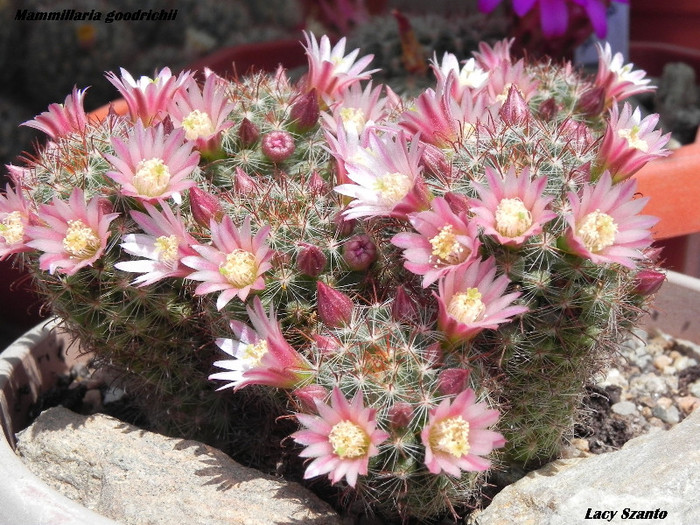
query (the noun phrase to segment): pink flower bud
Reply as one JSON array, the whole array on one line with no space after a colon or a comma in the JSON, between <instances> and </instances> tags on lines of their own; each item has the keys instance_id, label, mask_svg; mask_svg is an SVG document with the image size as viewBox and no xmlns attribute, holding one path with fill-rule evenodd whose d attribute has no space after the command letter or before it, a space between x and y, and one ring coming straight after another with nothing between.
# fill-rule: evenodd
<instances>
[{"instance_id":1,"label":"pink flower bud","mask_svg":"<svg viewBox=\"0 0 700 525\"><path fill-rule=\"evenodd\" d=\"M467 213L469 210L469 202L468 198L464 195L451 192L447 192L443 196L453 213L459 215L463 213Z\"/></svg>"},{"instance_id":2,"label":"pink flower bud","mask_svg":"<svg viewBox=\"0 0 700 525\"><path fill-rule=\"evenodd\" d=\"M440 343L435 343L426 348L425 355L426 359L430 364L432 366L437 366L442 362L443 358L443 352Z\"/></svg>"},{"instance_id":3,"label":"pink flower bud","mask_svg":"<svg viewBox=\"0 0 700 525\"><path fill-rule=\"evenodd\" d=\"M243 147L249 147L253 145L259 140L260 132L256 125L252 123L249 119L245 118L241 122L238 131L238 136L240 140Z\"/></svg>"},{"instance_id":4,"label":"pink flower bud","mask_svg":"<svg viewBox=\"0 0 700 525\"><path fill-rule=\"evenodd\" d=\"M393 302L391 312L392 318L398 321L405 320L410 320L416 318L416 307L415 303L403 286L398 286L395 298Z\"/></svg>"},{"instance_id":5,"label":"pink flower bud","mask_svg":"<svg viewBox=\"0 0 700 525\"><path fill-rule=\"evenodd\" d=\"M308 187L312 194L316 195L328 193L328 188L326 183L323 178L319 175L317 171L313 171L308 181Z\"/></svg>"},{"instance_id":6,"label":"pink flower bud","mask_svg":"<svg viewBox=\"0 0 700 525\"><path fill-rule=\"evenodd\" d=\"M350 235L353 231L357 223L357 219L348 219L344 217L342 211L336 214L333 220L337 228L339 236L346 236Z\"/></svg>"},{"instance_id":7,"label":"pink flower bud","mask_svg":"<svg viewBox=\"0 0 700 525\"><path fill-rule=\"evenodd\" d=\"M528 105L517 87L511 85L506 100L499 111L499 114L501 118L506 124L511 125L521 124L530 118L531 114Z\"/></svg>"},{"instance_id":8,"label":"pink flower bud","mask_svg":"<svg viewBox=\"0 0 700 525\"><path fill-rule=\"evenodd\" d=\"M339 341L335 338L317 334L313 335L313 339L319 351L323 354L334 353L340 350L341 346Z\"/></svg>"},{"instance_id":9,"label":"pink flower bud","mask_svg":"<svg viewBox=\"0 0 700 525\"><path fill-rule=\"evenodd\" d=\"M196 187L192 187L189 192L191 212L196 222L201 226L208 228L212 219L218 223L223 219L224 211L219 201L215 196Z\"/></svg>"},{"instance_id":10,"label":"pink flower bud","mask_svg":"<svg viewBox=\"0 0 700 525\"><path fill-rule=\"evenodd\" d=\"M665 280L666 277L664 273L651 270L640 270L635 277L636 288L635 286L635 292L640 295L650 295L656 293L660 288Z\"/></svg>"},{"instance_id":11,"label":"pink flower bud","mask_svg":"<svg viewBox=\"0 0 700 525\"><path fill-rule=\"evenodd\" d=\"M558 112L558 109L556 101L554 98L548 98L540 104L539 111L539 116L543 119L548 121L554 119Z\"/></svg>"},{"instance_id":12,"label":"pink flower bud","mask_svg":"<svg viewBox=\"0 0 700 525\"><path fill-rule=\"evenodd\" d=\"M257 191L257 186L254 180L248 175L238 166L236 169L236 176L234 182L234 188L236 192L245 195L253 193Z\"/></svg>"},{"instance_id":13,"label":"pink flower bud","mask_svg":"<svg viewBox=\"0 0 700 525\"><path fill-rule=\"evenodd\" d=\"M262 139L262 152L272 161L276 163L282 162L290 157L295 152L295 145L293 137L289 132L281 130L276 130L265 134Z\"/></svg>"},{"instance_id":14,"label":"pink flower bud","mask_svg":"<svg viewBox=\"0 0 700 525\"><path fill-rule=\"evenodd\" d=\"M438 376L438 390L443 395L456 395L464 391L467 387L467 381L470 374L469 370L458 368L449 368L441 371Z\"/></svg>"},{"instance_id":15,"label":"pink flower bud","mask_svg":"<svg viewBox=\"0 0 700 525\"><path fill-rule=\"evenodd\" d=\"M592 117L600 115L605 110L606 90L601 87L592 87L583 93L578 100L576 105L576 109L586 115Z\"/></svg>"},{"instance_id":16,"label":"pink flower bud","mask_svg":"<svg viewBox=\"0 0 700 525\"><path fill-rule=\"evenodd\" d=\"M323 252L316 246L305 243L301 243L302 248L297 257L297 267L302 273L310 277L316 277L321 274L327 263L327 259Z\"/></svg>"},{"instance_id":17,"label":"pink flower bud","mask_svg":"<svg viewBox=\"0 0 700 525\"><path fill-rule=\"evenodd\" d=\"M377 251L375 245L368 235L356 235L344 243L343 247L342 254L345 261L350 269L356 271L365 271L377 258Z\"/></svg>"},{"instance_id":18,"label":"pink flower bud","mask_svg":"<svg viewBox=\"0 0 700 525\"><path fill-rule=\"evenodd\" d=\"M451 172L451 166L442 150L431 144L426 144L421 160L428 172L438 175L445 175L449 176Z\"/></svg>"},{"instance_id":19,"label":"pink flower bud","mask_svg":"<svg viewBox=\"0 0 700 525\"><path fill-rule=\"evenodd\" d=\"M318 122L320 115L320 110L317 91L314 87L307 93L298 98L291 108L290 116L293 121L293 125L295 130L301 133L308 131L314 127Z\"/></svg>"},{"instance_id":20,"label":"pink flower bud","mask_svg":"<svg viewBox=\"0 0 700 525\"><path fill-rule=\"evenodd\" d=\"M412 406L408 403L400 402L395 404L390 408L388 413L391 424L394 428L399 428L406 427L409 425L412 418L413 412Z\"/></svg>"},{"instance_id":21,"label":"pink flower bud","mask_svg":"<svg viewBox=\"0 0 700 525\"><path fill-rule=\"evenodd\" d=\"M319 281L317 283L317 291L318 311L319 317L324 324L333 328L337 328L349 324L352 318L352 314L354 307L352 300L346 295Z\"/></svg>"},{"instance_id":22,"label":"pink flower bud","mask_svg":"<svg viewBox=\"0 0 700 525\"><path fill-rule=\"evenodd\" d=\"M316 412L316 405L315 401L324 402L328 395L327 389L318 384L311 384L293 391L292 393L300 402L303 408L307 409L313 412Z\"/></svg>"}]
</instances>

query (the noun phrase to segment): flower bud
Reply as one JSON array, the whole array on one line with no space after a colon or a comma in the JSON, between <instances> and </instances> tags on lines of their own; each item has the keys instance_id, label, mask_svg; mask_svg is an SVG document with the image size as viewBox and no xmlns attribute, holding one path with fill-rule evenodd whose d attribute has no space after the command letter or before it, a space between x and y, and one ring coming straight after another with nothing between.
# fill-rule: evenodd
<instances>
[{"instance_id":1,"label":"flower bud","mask_svg":"<svg viewBox=\"0 0 700 525\"><path fill-rule=\"evenodd\" d=\"M592 87L583 93L579 98L576 105L576 109L586 115L592 117L600 115L605 110L606 90L601 87Z\"/></svg>"},{"instance_id":2,"label":"flower bud","mask_svg":"<svg viewBox=\"0 0 700 525\"><path fill-rule=\"evenodd\" d=\"M325 336L318 334L312 336L318 350L323 354L327 354L334 353L339 351L341 347L340 342L336 339L332 337Z\"/></svg>"},{"instance_id":3,"label":"flower bud","mask_svg":"<svg viewBox=\"0 0 700 525\"><path fill-rule=\"evenodd\" d=\"M223 219L224 211L218 200L215 196L196 187L192 187L189 192L191 212L196 222L201 226L208 228L212 219L218 223Z\"/></svg>"},{"instance_id":4,"label":"flower bud","mask_svg":"<svg viewBox=\"0 0 700 525\"><path fill-rule=\"evenodd\" d=\"M451 173L451 166L442 150L431 144L426 144L421 160L427 171L433 174L438 175L449 176Z\"/></svg>"},{"instance_id":5,"label":"flower bud","mask_svg":"<svg viewBox=\"0 0 700 525\"><path fill-rule=\"evenodd\" d=\"M410 320L416 318L416 306L413 300L403 286L399 286L396 291L396 295L392 304L391 313L393 319L398 321L405 320Z\"/></svg>"},{"instance_id":6,"label":"flower bud","mask_svg":"<svg viewBox=\"0 0 700 525\"><path fill-rule=\"evenodd\" d=\"M469 211L469 202L468 198L464 195L451 192L446 192L443 197L446 201L450 207L451 211L456 214L460 215Z\"/></svg>"},{"instance_id":7,"label":"flower bud","mask_svg":"<svg viewBox=\"0 0 700 525\"><path fill-rule=\"evenodd\" d=\"M646 296L656 293L660 288L665 280L666 277L664 273L651 270L640 270L635 277L635 292L640 295Z\"/></svg>"},{"instance_id":8,"label":"flower bud","mask_svg":"<svg viewBox=\"0 0 700 525\"><path fill-rule=\"evenodd\" d=\"M554 98L550 97L541 103L539 109L539 116L544 120L550 121L554 119L558 112L558 109L556 101Z\"/></svg>"},{"instance_id":9,"label":"flower bud","mask_svg":"<svg viewBox=\"0 0 700 525\"><path fill-rule=\"evenodd\" d=\"M278 163L282 162L290 157L295 152L295 145L293 137L289 132L281 130L276 130L265 134L262 139L262 151L265 156L273 162Z\"/></svg>"},{"instance_id":10,"label":"flower bud","mask_svg":"<svg viewBox=\"0 0 700 525\"><path fill-rule=\"evenodd\" d=\"M312 194L316 195L323 194L328 192L328 188L326 183L323 178L319 175L317 171L313 171L308 181L308 187Z\"/></svg>"},{"instance_id":11,"label":"flower bud","mask_svg":"<svg viewBox=\"0 0 700 525\"><path fill-rule=\"evenodd\" d=\"M500 109L499 114L504 123L511 125L521 124L530 118L531 114L528 106L519 89L514 86L510 86L506 100Z\"/></svg>"},{"instance_id":12,"label":"flower bud","mask_svg":"<svg viewBox=\"0 0 700 525\"><path fill-rule=\"evenodd\" d=\"M238 166L236 169L236 176L234 182L234 188L236 192L245 195L253 193L257 190L257 186L254 180L248 175Z\"/></svg>"},{"instance_id":13,"label":"flower bud","mask_svg":"<svg viewBox=\"0 0 700 525\"><path fill-rule=\"evenodd\" d=\"M352 300L346 295L319 281L317 285L318 315L322 322L329 327L336 328L349 324L352 318L352 314L354 307Z\"/></svg>"},{"instance_id":14,"label":"flower bud","mask_svg":"<svg viewBox=\"0 0 700 525\"><path fill-rule=\"evenodd\" d=\"M310 277L316 277L321 274L327 263L327 259L323 252L316 246L305 243L301 243L302 248L297 257L297 267L302 273Z\"/></svg>"},{"instance_id":15,"label":"flower bud","mask_svg":"<svg viewBox=\"0 0 700 525\"><path fill-rule=\"evenodd\" d=\"M335 223L339 235L344 237L350 235L353 231L357 223L357 219L349 219L345 217L341 211L337 213L333 219L334 224Z\"/></svg>"},{"instance_id":16,"label":"flower bud","mask_svg":"<svg viewBox=\"0 0 700 525\"><path fill-rule=\"evenodd\" d=\"M342 255L349 268L354 271L365 271L377 258L377 251L375 245L368 235L356 235L349 239L343 246Z\"/></svg>"},{"instance_id":17,"label":"flower bud","mask_svg":"<svg viewBox=\"0 0 700 525\"><path fill-rule=\"evenodd\" d=\"M256 125L246 118L241 121L238 131L238 136L240 140L241 144L244 148L249 147L253 145L259 140L260 132Z\"/></svg>"},{"instance_id":18,"label":"flower bud","mask_svg":"<svg viewBox=\"0 0 700 525\"><path fill-rule=\"evenodd\" d=\"M316 411L316 401L320 402L324 402L324 401L328 395L327 389L320 385L315 384L311 384L295 390L292 393L301 404L303 409L307 409L314 412Z\"/></svg>"},{"instance_id":19,"label":"flower bud","mask_svg":"<svg viewBox=\"0 0 700 525\"><path fill-rule=\"evenodd\" d=\"M391 407L388 412L390 423L395 428L401 428L406 427L409 425L412 418L413 412L412 406L408 403L402 402L398 402Z\"/></svg>"},{"instance_id":20,"label":"flower bud","mask_svg":"<svg viewBox=\"0 0 700 525\"><path fill-rule=\"evenodd\" d=\"M438 390L443 396L456 395L464 391L467 387L467 381L470 373L469 370L458 368L449 368L441 371L438 376Z\"/></svg>"},{"instance_id":21,"label":"flower bud","mask_svg":"<svg viewBox=\"0 0 700 525\"><path fill-rule=\"evenodd\" d=\"M296 102L291 107L290 116L293 121L294 130L300 133L303 133L313 128L318 122L320 115L320 110L317 91L314 87L307 93L298 98Z\"/></svg>"}]
</instances>

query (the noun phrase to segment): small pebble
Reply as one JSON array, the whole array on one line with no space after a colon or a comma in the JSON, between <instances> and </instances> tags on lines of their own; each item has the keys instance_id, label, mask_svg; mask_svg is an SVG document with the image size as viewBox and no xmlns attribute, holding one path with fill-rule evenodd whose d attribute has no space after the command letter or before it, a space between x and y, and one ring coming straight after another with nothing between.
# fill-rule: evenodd
<instances>
[{"instance_id":1,"label":"small pebble","mask_svg":"<svg viewBox=\"0 0 700 525\"><path fill-rule=\"evenodd\" d=\"M695 410L700 406L700 399L696 397L692 396L684 396L676 398L676 403L680 410L685 414L689 414Z\"/></svg>"},{"instance_id":2,"label":"small pebble","mask_svg":"<svg viewBox=\"0 0 700 525\"><path fill-rule=\"evenodd\" d=\"M663 371L673 363L673 359L669 356L665 354L661 354L653 359L653 363L656 368Z\"/></svg>"},{"instance_id":3,"label":"small pebble","mask_svg":"<svg viewBox=\"0 0 700 525\"><path fill-rule=\"evenodd\" d=\"M697 365L699 363L695 359L682 355L677 358L673 361L673 366L676 370L681 371L691 366Z\"/></svg>"},{"instance_id":4,"label":"small pebble","mask_svg":"<svg viewBox=\"0 0 700 525\"><path fill-rule=\"evenodd\" d=\"M652 410L652 414L657 417L662 421L669 424L677 424L680 420L680 414L677 408L673 405L666 407L660 405L656 405Z\"/></svg>"},{"instance_id":5,"label":"small pebble","mask_svg":"<svg viewBox=\"0 0 700 525\"><path fill-rule=\"evenodd\" d=\"M688 393L693 396L696 397L700 398L700 380L698 380L688 386Z\"/></svg>"},{"instance_id":6,"label":"small pebble","mask_svg":"<svg viewBox=\"0 0 700 525\"><path fill-rule=\"evenodd\" d=\"M632 415L637 413L637 409L635 403L628 401L621 401L616 403L611 406L611 410L615 413L622 416L627 416Z\"/></svg>"},{"instance_id":7,"label":"small pebble","mask_svg":"<svg viewBox=\"0 0 700 525\"><path fill-rule=\"evenodd\" d=\"M665 393L668 387L664 379L653 373L646 373L632 379L630 383L630 387L639 391L660 394Z\"/></svg>"},{"instance_id":8,"label":"small pebble","mask_svg":"<svg viewBox=\"0 0 700 525\"><path fill-rule=\"evenodd\" d=\"M598 385L602 387L611 386L618 386L625 389L629 386L629 383L620 370L616 368L611 368L607 373L605 377L602 381L598 382Z\"/></svg>"}]
</instances>

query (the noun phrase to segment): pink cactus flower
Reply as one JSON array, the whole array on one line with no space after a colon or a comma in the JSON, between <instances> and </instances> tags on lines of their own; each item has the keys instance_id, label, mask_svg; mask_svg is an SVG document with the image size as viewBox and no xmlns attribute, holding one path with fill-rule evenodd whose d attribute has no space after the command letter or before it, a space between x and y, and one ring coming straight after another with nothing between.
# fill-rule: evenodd
<instances>
[{"instance_id":1,"label":"pink cactus flower","mask_svg":"<svg viewBox=\"0 0 700 525\"><path fill-rule=\"evenodd\" d=\"M214 154L219 151L221 142L221 135L223 131L233 126L233 122L226 119L234 107L225 94L219 77L211 73L206 79L202 90L193 78L189 78L182 88L176 91L174 98L169 105L169 114L176 128L181 128L185 130L185 139L196 142L196 148L203 154Z\"/></svg>"},{"instance_id":2,"label":"pink cactus flower","mask_svg":"<svg viewBox=\"0 0 700 525\"><path fill-rule=\"evenodd\" d=\"M11 254L23 252L32 250L25 244L29 239L26 230L29 225L37 222L35 217L30 209L29 204L20 189L16 193L8 183L4 194L0 194L0 261L4 260Z\"/></svg>"},{"instance_id":3,"label":"pink cactus flower","mask_svg":"<svg viewBox=\"0 0 700 525\"><path fill-rule=\"evenodd\" d=\"M505 445L506 440L500 433L486 429L498 421L499 414L497 410L488 408L485 402L475 403L476 395L472 389L467 389L451 400L447 398L430 411L428 423L421 432L421 439L425 449L425 463L429 471L434 474L446 473L460 478L462 471L483 471L489 469L490 461L482 457Z\"/></svg>"},{"instance_id":4,"label":"pink cactus flower","mask_svg":"<svg viewBox=\"0 0 700 525\"><path fill-rule=\"evenodd\" d=\"M101 257L106 248L107 240L110 234L109 225L120 214L116 213L104 213L105 201L95 196L86 204L82 189L75 187L66 203L55 196L51 204L41 205L38 214L42 224L35 226L26 226L26 233L31 240L26 245L45 253L39 257L40 268L52 274L56 272L73 275L86 266L90 266Z\"/></svg>"},{"instance_id":5,"label":"pink cactus flower","mask_svg":"<svg viewBox=\"0 0 700 525\"><path fill-rule=\"evenodd\" d=\"M373 132L368 137L369 147L360 149L354 159L345 159L348 178L356 184L342 184L335 187L335 192L355 198L344 215L348 218L383 216L405 217L409 213L428 208L429 197L421 173L420 163L423 147L417 136L410 143L402 131L395 137L388 135L380 136Z\"/></svg>"},{"instance_id":6,"label":"pink cactus flower","mask_svg":"<svg viewBox=\"0 0 700 525\"><path fill-rule=\"evenodd\" d=\"M330 406L318 401L315 402L319 417L297 412L296 417L305 428L292 434L293 440L307 447L300 453L300 457L315 458L307 467L304 476L306 480L326 473L333 484L345 478L349 486L355 487L359 475L367 475L370 458L379 453L378 446L389 437L388 433L378 429L374 409L364 406L361 393L359 391L349 403L337 386L332 392Z\"/></svg>"},{"instance_id":7,"label":"pink cactus flower","mask_svg":"<svg viewBox=\"0 0 700 525\"><path fill-rule=\"evenodd\" d=\"M524 60L520 60L514 64L502 62L501 66L491 71L488 80L483 89L486 91L488 104L494 106L499 109L504 105L512 88L516 89L523 100L528 103L537 91L538 83L526 70Z\"/></svg>"},{"instance_id":8,"label":"pink cactus flower","mask_svg":"<svg viewBox=\"0 0 700 525\"><path fill-rule=\"evenodd\" d=\"M585 185L581 196L570 191L568 196L572 211L565 217L569 227L563 240L565 250L590 260L596 264L616 263L629 268L635 268L634 260L644 258L643 250L652 243L650 228L660 220L655 217L638 214L650 198L634 198L637 184L636 180L629 180L613 185L612 178L606 171L595 184Z\"/></svg>"},{"instance_id":9,"label":"pink cactus flower","mask_svg":"<svg viewBox=\"0 0 700 525\"><path fill-rule=\"evenodd\" d=\"M71 94L67 96L63 104L56 103L49 105L48 110L35 117L35 119L22 123L22 125L37 129L45 133L53 140L66 136L72 133L82 133L88 125L89 120L83 106L83 100L87 89L79 90L75 87Z\"/></svg>"},{"instance_id":10,"label":"pink cactus flower","mask_svg":"<svg viewBox=\"0 0 700 525\"><path fill-rule=\"evenodd\" d=\"M371 80L363 90L359 83L353 84L342 94L342 98L331 107L329 112L322 113L324 127L336 136L338 132L337 128L341 126L348 132L358 136L368 127L372 127L382 122L387 114L387 97L381 97L383 86L377 86L373 90Z\"/></svg>"},{"instance_id":11,"label":"pink cactus flower","mask_svg":"<svg viewBox=\"0 0 700 525\"><path fill-rule=\"evenodd\" d=\"M134 285L143 286L151 284L168 277L181 278L191 273L191 269L181 264L180 260L186 256L196 256L197 254L190 246L198 242L187 232L179 214L175 215L167 205L162 204L162 212L148 203L143 203L148 214L137 211L131 211L131 216L146 234L129 234L124 237L121 246L123 250L132 255L144 258L137 260L120 262L115 265L117 269L128 272L141 273L134 281Z\"/></svg>"},{"instance_id":12,"label":"pink cactus flower","mask_svg":"<svg viewBox=\"0 0 700 525\"><path fill-rule=\"evenodd\" d=\"M456 80L451 83L451 89L450 93L454 99L460 101L466 89L479 89L485 85L488 80L489 73L480 67L475 58L471 58L463 62L461 67L457 58L453 53L445 52L440 63L435 54L431 62L431 66L437 79L438 86L445 86L449 76L453 76Z\"/></svg>"},{"instance_id":13,"label":"pink cactus flower","mask_svg":"<svg viewBox=\"0 0 700 525\"><path fill-rule=\"evenodd\" d=\"M192 151L193 143L186 141L184 129L175 130L166 136L162 123L154 127L144 128L141 122L137 122L124 143L118 136L111 139L116 155L105 154L105 157L117 171L109 171L105 174L121 185L122 194L151 202L171 198L178 204L182 203L181 192L195 185L195 181L189 178L199 163L199 153Z\"/></svg>"},{"instance_id":14,"label":"pink cactus flower","mask_svg":"<svg viewBox=\"0 0 700 525\"><path fill-rule=\"evenodd\" d=\"M474 184L480 199L471 199L471 210L475 215L473 221L484 228L484 233L492 237L501 244L514 247L521 246L528 238L541 234L544 224L556 217L556 213L545 208L554 197L542 196L548 182L545 176L532 181L527 167L519 175L512 166L504 176L499 175L494 169L487 167L485 171L486 185Z\"/></svg>"},{"instance_id":15,"label":"pink cactus flower","mask_svg":"<svg viewBox=\"0 0 700 525\"><path fill-rule=\"evenodd\" d=\"M252 384L288 389L298 389L307 380L312 370L311 364L284 339L273 308L270 307L269 316L265 314L260 298L255 296L252 305L245 306L253 328L239 321L231 321L230 326L236 337L236 340L223 338L215 340L218 347L236 359L217 361L213 365L227 370L210 375L208 379L228 381L219 390L230 388L237 390Z\"/></svg>"},{"instance_id":16,"label":"pink cactus flower","mask_svg":"<svg viewBox=\"0 0 700 525\"><path fill-rule=\"evenodd\" d=\"M604 90L605 108L610 108L619 102L634 95L654 91L656 86L649 85L651 80L646 77L646 72L642 70L633 70L633 64L624 64L624 57L620 52L613 55L610 44L606 42L604 46L596 44L599 57L597 74L594 85Z\"/></svg>"},{"instance_id":17,"label":"pink cactus flower","mask_svg":"<svg viewBox=\"0 0 700 525\"><path fill-rule=\"evenodd\" d=\"M480 243L478 239L478 229L476 223L468 221L465 214L455 214L445 199L439 196L431 202L431 210L410 215L409 220L417 233L406 232L397 234L391 240L392 244L404 249L405 267L415 274L424 276L422 284L425 289L441 277L463 265L467 265L476 260Z\"/></svg>"},{"instance_id":18,"label":"pink cactus flower","mask_svg":"<svg viewBox=\"0 0 700 525\"><path fill-rule=\"evenodd\" d=\"M412 134L420 133L421 139L428 144L441 148L451 148L454 144L472 136L478 124L487 119L485 91L481 90L477 91L464 87L461 100L456 100L452 95L453 90L452 86L458 81L454 75L447 76L444 86L438 86L438 90L426 89L415 101L415 107L409 109L402 114L399 123L400 127Z\"/></svg>"},{"instance_id":19,"label":"pink cactus flower","mask_svg":"<svg viewBox=\"0 0 700 525\"><path fill-rule=\"evenodd\" d=\"M196 270L186 278L202 282L195 290L195 294L200 295L221 291L217 299L216 307L220 310L237 295L244 302L251 291L264 289L265 285L263 274L272 267L270 262L273 252L264 244L271 227L267 226L260 229L254 237L251 232L250 217L246 217L240 229L235 227L230 217L226 215L221 223L211 222L212 246L196 245L191 246L200 255L183 257L182 263Z\"/></svg>"},{"instance_id":20,"label":"pink cactus flower","mask_svg":"<svg viewBox=\"0 0 700 525\"><path fill-rule=\"evenodd\" d=\"M378 69L365 71L365 69L373 59L373 55L367 55L356 61L360 49L356 49L347 55L345 54L346 37L341 38L333 48L327 36L322 36L319 43L314 35L309 32L304 32L306 43L305 47L308 60L308 73L306 79L306 90L315 88L322 99L328 103L338 100L343 91L353 84L369 78Z\"/></svg>"},{"instance_id":21,"label":"pink cactus flower","mask_svg":"<svg viewBox=\"0 0 700 525\"><path fill-rule=\"evenodd\" d=\"M504 294L510 282L506 275L496 276L497 269L493 256L485 261L479 261L467 266L462 266L447 274L438 284L438 327L445 333L449 340L456 341L471 339L484 329L497 329L499 325L511 321L512 317L526 312L528 307L510 304L522 294L518 292Z\"/></svg>"},{"instance_id":22,"label":"pink cactus flower","mask_svg":"<svg viewBox=\"0 0 700 525\"><path fill-rule=\"evenodd\" d=\"M178 91L193 77L189 71L182 72L178 77L173 76L170 69L165 67L152 78L145 76L141 77L136 81L129 72L121 68L121 79L113 72L107 72L106 76L109 82L112 83L126 101L131 119L135 121L140 119L144 124L149 125L160 122L167 114L168 107Z\"/></svg>"},{"instance_id":23,"label":"pink cactus flower","mask_svg":"<svg viewBox=\"0 0 700 525\"><path fill-rule=\"evenodd\" d=\"M620 112L617 105L613 106L610 113L610 121L602 140L598 155L599 171L610 170L615 183L630 177L650 161L671 154L665 147L671 137L671 133L663 134L661 130L654 129L659 119L659 114L652 114L642 119L639 108L633 108L626 102Z\"/></svg>"},{"instance_id":24,"label":"pink cactus flower","mask_svg":"<svg viewBox=\"0 0 700 525\"><path fill-rule=\"evenodd\" d=\"M492 46L485 42L480 42L478 46L478 51L473 53L478 64L487 71L491 71L500 67L502 63L509 64L513 63L510 51L515 39L511 38L502 40L497 42Z\"/></svg>"}]
</instances>

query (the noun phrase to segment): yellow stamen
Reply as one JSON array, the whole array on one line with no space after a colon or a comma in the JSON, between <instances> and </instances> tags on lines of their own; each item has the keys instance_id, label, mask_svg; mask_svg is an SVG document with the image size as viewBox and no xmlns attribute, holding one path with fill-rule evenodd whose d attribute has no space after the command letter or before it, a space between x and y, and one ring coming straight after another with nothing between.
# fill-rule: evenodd
<instances>
[{"instance_id":1,"label":"yellow stamen","mask_svg":"<svg viewBox=\"0 0 700 525\"><path fill-rule=\"evenodd\" d=\"M167 190L171 177L169 169L162 159L158 158L154 158L141 161L136 168L136 172L133 177L132 182L139 194L149 197L157 197L163 194Z\"/></svg>"},{"instance_id":2,"label":"yellow stamen","mask_svg":"<svg viewBox=\"0 0 700 525\"><path fill-rule=\"evenodd\" d=\"M448 314L460 322L467 324L475 321L482 317L485 311L485 306L481 299L482 295L477 288L468 288L467 291L454 294L449 303L447 310Z\"/></svg>"},{"instance_id":3,"label":"yellow stamen","mask_svg":"<svg viewBox=\"0 0 700 525\"><path fill-rule=\"evenodd\" d=\"M614 220L611 216L597 210L584 217L577 229L577 234L587 249L593 253L597 253L614 244L618 229Z\"/></svg>"},{"instance_id":4,"label":"yellow stamen","mask_svg":"<svg viewBox=\"0 0 700 525\"><path fill-rule=\"evenodd\" d=\"M207 113L195 109L191 112L183 119L182 126L185 131L185 135L188 140L195 140L201 137L207 137L211 135L215 132L215 128L210 117Z\"/></svg>"},{"instance_id":5,"label":"yellow stamen","mask_svg":"<svg viewBox=\"0 0 700 525\"><path fill-rule=\"evenodd\" d=\"M438 257L447 264L455 264L463 260L463 255L465 251L465 247L457 241L456 235L454 234L452 225L446 225L441 228L438 234L429 241L433 249L431 254Z\"/></svg>"},{"instance_id":6,"label":"yellow stamen","mask_svg":"<svg viewBox=\"0 0 700 525\"><path fill-rule=\"evenodd\" d=\"M251 285L254 283L257 277L257 266L254 254L244 250L237 249L226 256L226 262L220 267L219 271L230 283L239 288Z\"/></svg>"},{"instance_id":7,"label":"yellow stamen","mask_svg":"<svg viewBox=\"0 0 700 525\"><path fill-rule=\"evenodd\" d=\"M358 133L364 129L366 122L365 113L361 109L346 107L348 108L342 108L339 113L342 121L346 129L352 129Z\"/></svg>"},{"instance_id":8,"label":"yellow stamen","mask_svg":"<svg viewBox=\"0 0 700 525\"><path fill-rule=\"evenodd\" d=\"M530 212L519 198L506 198L501 200L496 209L495 214L495 228L501 235L511 238L521 235L531 227L532 223L532 216Z\"/></svg>"},{"instance_id":9,"label":"yellow stamen","mask_svg":"<svg viewBox=\"0 0 700 525\"><path fill-rule=\"evenodd\" d=\"M18 211L13 211L6 216L0 225L0 236L4 237L6 244L10 245L18 243L22 241L24 237L24 225L22 221L22 214Z\"/></svg>"},{"instance_id":10,"label":"yellow stamen","mask_svg":"<svg viewBox=\"0 0 700 525\"><path fill-rule=\"evenodd\" d=\"M639 126L634 126L628 129L622 128L617 131L619 137L626 139L630 147L639 150L643 152L648 152L649 146L647 142L639 136L640 128Z\"/></svg>"},{"instance_id":11,"label":"yellow stamen","mask_svg":"<svg viewBox=\"0 0 700 525\"><path fill-rule=\"evenodd\" d=\"M71 257L82 259L86 259L91 257L96 253L100 246L100 240L94 230L87 226L81 220L72 220L68 222L68 228L62 243L65 250Z\"/></svg>"},{"instance_id":12,"label":"yellow stamen","mask_svg":"<svg viewBox=\"0 0 700 525\"><path fill-rule=\"evenodd\" d=\"M154 243L156 253L157 253L161 261L170 262L177 260L178 250L178 241L175 235L168 236L170 237L162 236L158 237Z\"/></svg>"},{"instance_id":13,"label":"yellow stamen","mask_svg":"<svg viewBox=\"0 0 700 525\"><path fill-rule=\"evenodd\" d=\"M335 454L342 459L351 459L366 456L368 452L370 443L369 437L365 431L358 425L348 420L344 420L333 426L329 434L328 438Z\"/></svg>"},{"instance_id":14,"label":"yellow stamen","mask_svg":"<svg viewBox=\"0 0 700 525\"><path fill-rule=\"evenodd\" d=\"M259 366L264 356L268 351L268 345L266 340L261 340L256 343L249 344L244 348L242 353L238 358L245 360L251 367L255 367Z\"/></svg>"},{"instance_id":15,"label":"yellow stamen","mask_svg":"<svg viewBox=\"0 0 700 525\"><path fill-rule=\"evenodd\" d=\"M399 173L387 173L377 178L374 184L374 189L378 194L383 204L390 205L394 205L401 201L411 190L413 183L409 176Z\"/></svg>"},{"instance_id":16,"label":"yellow stamen","mask_svg":"<svg viewBox=\"0 0 700 525\"><path fill-rule=\"evenodd\" d=\"M469 422L464 420L461 416L456 416L441 421L433 426L430 431L429 441L432 449L447 453L457 458L462 457L468 453L470 449L469 440Z\"/></svg>"}]
</instances>

